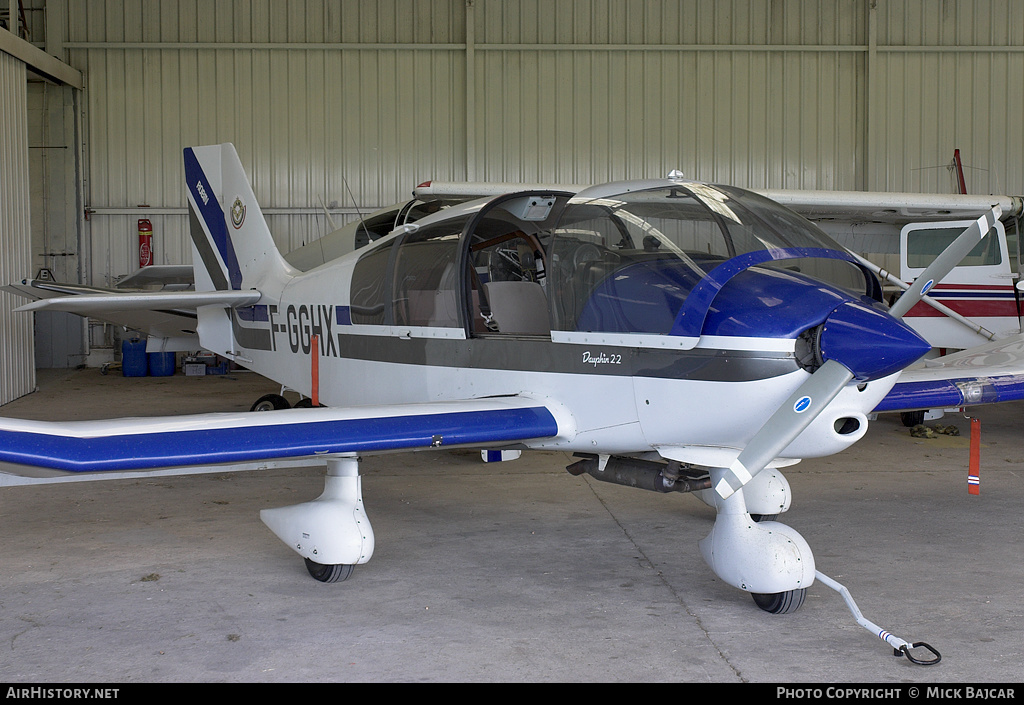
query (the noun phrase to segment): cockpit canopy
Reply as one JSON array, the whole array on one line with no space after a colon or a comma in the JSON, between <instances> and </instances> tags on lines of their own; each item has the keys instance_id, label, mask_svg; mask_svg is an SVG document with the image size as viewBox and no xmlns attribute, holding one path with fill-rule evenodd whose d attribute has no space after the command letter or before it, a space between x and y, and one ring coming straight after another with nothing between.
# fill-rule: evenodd
<instances>
[{"instance_id":1,"label":"cockpit canopy","mask_svg":"<svg viewBox=\"0 0 1024 705\"><path fill-rule=\"evenodd\" d=\"M547 335L551 330L699 336L705 323L719 313L716 301L732 282L743 283L752 317L789 303L787 291L799 298L813 281L854 297L881 298L877 280L816 226L774 202L744 190L694 182L661 181L606 185L572 193L518 193L455 207L425 218L369 248L355 265L351 293L351 322L361 324L464 328L467 334ZM745 323L729 313L720 334L745 335ZM781 338L799 335L782 324L776 332Z\"/></svg>"},{"instance_id":2,"label":"cockpit canopy","mask_svg":"<svg viewBox=\"0 0 1024 705\"><path fill-rule=\"evenodd\" d=\"M682 182L606 196L581 193L568 204L552 237L551 258L560 276L552 296L558 329L619 332L676 333L678 314L690 294L716 281L711 298L733 277L756 265L763 281L767 270L776 272L772 282L781 286L784 279L802 274L856 295L877 296L877 283L832 239L807 220L768 199L742 189L691 182ZM765 280L756 288L765 304L764 296L778 296L779 292L764 291Z\"/></svg>"}]
</instances>

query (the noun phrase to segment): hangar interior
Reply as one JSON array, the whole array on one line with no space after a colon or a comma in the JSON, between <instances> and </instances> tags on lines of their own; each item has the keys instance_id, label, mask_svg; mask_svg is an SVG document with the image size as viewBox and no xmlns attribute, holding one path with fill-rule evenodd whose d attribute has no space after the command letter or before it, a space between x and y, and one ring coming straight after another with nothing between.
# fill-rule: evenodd
<instances>
[{"instance_id":1,"label":"hangar interior","mask_svg":"<svg viewBox=\"0 0 1024 705\"><path fill-rule=\"evenodd\" d=\"M91 0L0 0L0 285L35 277L106 289L139 269L139 221L151 224L153 264L190 264L189 217L181 154L185 147L233 142L282 253L316 242L329 229L405 199L424 180L588 184L682 173L688 178L749 188L956 193L953 153L962 154L969 194L1024 194L1024 0ZM574 618L633 630L660 611L657 637L621 672L602 670L647 638L616 644L602 632L583 633L584 644L508 639L496 650L522 671L498 671L464 632L501 618L525 618L537 630L554 629L567 601L561 585L550 585L523 614L510 600L465 609L476 623L420 624L427 609L384 573L365 582L359 607L391 615L357 635L389 633L401 619L424 631L388 642L410 642L424 659L400 674L383 666L395 654L374 640L356 672L315 669L320 644L296 643L291 673L298 679L531 679L660 679L755 680L829 678L849 644L816 650L816 624L796 621L801 646L775 671L743 651L748 618L694 603L661 604L666 586L701 569L679 559L639 500L616 505L636 543L600 555L599 565L659 566L657 576L638 579L635 602L607 596L635 579L610 567L604 594L585 594L598 613L572 613ZM26 402L26 413L46 416L25 397L38 386L37 372L99 366L117 358L122 331L108 323L64 313L15 314L20 299L0 290L0 404ZM134 630L110 653L132 656L119 665L103 661L98 649L81 662L62 644L57 652L83 667L75 677L182 679L275 679L279 644L207 659L194 653L224 645L190 622L163 663L137 648L163 637ZM280 588L266 576L222 594L213 569L157 617L170 622L216 593L219 606L250 598L253 617L238 617L230 605L208 619L233 644L285 617L262 612ZM977 607L984 621L957 650L1004 648L979 679L1005 679L1020 663L1019 604L1001 593ZM845 499L876 493L850 473L831 486L811 470L808 482L825 497L810 504L823 534L840 541L857 528L881 531L866 506L837 520ZM941 568L947 539L968 555L974 546L946 522L937 538L916 524L903 537L927 548L915 553L890 536L873 536L892 552L879 573L896 574L913 560ZM600 489L585 510L560 498L542 502L545 520L571 522L545 550L617 540L615 526L598 538L573 524L618 502ZM906 498L924 493L928 511L960 518L963 507L933 486L922 490L913 474L884 471L885 520L896 521ZM429 531L394 517L416 501L385 460L373 466L390 493L382 525L413 547ZM962 521L990 538L984 550L993 582L1011 584L1020 568L990 552L1019 539L1019 519L990 526L977 516ZM496 532L439 489L429 528L456 516L473 527L438 539L454 553ZM303 585L310 613L285 604L282 613L308 635L334 607L325 594ZM850 658L837 678L913 680L905 671L876 669L875 654ZM5 678L47 678L46 645L4 671ZM509 485L554 494L547 468L529 464ZM502 510L507 497L478 484L477 457L455 457L455 469ZM266 503L260 494L226 482L217 488L252 516ZM667 618L695 621L694 652L676 653ZM430 572L421 556L402 555L424 569L423 594L452 591L450 576ZM116 566L145 561L150 525L144 522ZM931 473L959 473L960 445L933 451ZM1008 468L1019 472L1014 424L996 420ZM93 525L107 520L69 489L60 495ZM125 494L155 515L166 510L136 483ZM118 599L143 613L149 599L135 581ZM1015 517L1018 480L993 510ZM940 633L953 639L963 614L942 612ZM835 463L848 470L878 461L860 451ZM940 674L944 678L979 677L970 660ZM532 647L565 648L564 659L545 664ZM464 575L480 568L475 554L451 560ZM14 570L35 578L35 559L18 554ZM963 590L932 585L942 603L956 603ZM242 542L213 548L223 557L257 549ZM860 575L875 567L873 550L859 548ZM579 572L596 569L580 552L565 552ZM48 501L34 494L24 506L44 517ZM878 587L887 599L907 586L896 578ZM903 616L917 624L931 616L925 603ZM514 535L531 540L537 527L523 518ZM892 440L881 447L891 458L912 452ZM141 386L163 403L203 409ZM702 641L707 633L739 635L733 643ZM443 632L448 645L433 652L430 630ZM773 626L762 626L756 643L774 643ZM102 488L106 502L127 505L111 488ZM61 391L52 389L41 405L61 402ZM245 395L269 390L247 379ZM848 621L841 614L828 626L841 632ZM531 566L525 541L515 557ZM78 404L96 403L85 394L68 394ZM241 409L252 399L223 396ZM180 562L192 554L163 547ZM289 494L302 480L281 479ZM694 590L715 590L703 576ZM127 619L110 608L110 624Z\"/></svg>"},{"instance_id":2,"label":"hangar interior","mask_svg":"<svg viewBox=\"0 0 1024 705\"><path fill-rule=\"evenodd\" d=\"M587 184L664 175L676 168L689 178L744 187L949 193L956 191L951 155L961 150L971 193L1017 193L1024 190L1021 75L1024 59L1020 2L747 0L532 0L387 0L366 2L3 0L0 15L4 27L4 199L17 207L5 208L4 279L10 282L42 274L60 281L108 288L139 268L138 220L152 224L154 264L190 263L181 154L184 146L234 142L280 248L284 253L320 238L328 228L325 209L338 225L406 198L424 180ZM27 316L12 316L13 296L3 293L3 402L29 391L33 367L72 367L110 360L118 332L110 326L61 313L36 313L34 337Z\"/></svg>"}]
</instances>

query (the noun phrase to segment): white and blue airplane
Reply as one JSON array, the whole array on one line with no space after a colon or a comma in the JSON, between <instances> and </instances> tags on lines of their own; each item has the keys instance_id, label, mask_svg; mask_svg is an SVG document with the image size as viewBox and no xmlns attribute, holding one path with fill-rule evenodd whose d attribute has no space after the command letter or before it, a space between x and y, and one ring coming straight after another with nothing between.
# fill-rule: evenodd
<instances>
[{"instance_id":1,"label":"white and blue airplane","mask_svg":"<svg viewBox=\"0 0 1024 705\"><path fill-rule=\"evenodd\" d=\"M304 559L311 576L326 583L342 580L373 554L374 535L362 503L359 458L368 454L467 447L495 450L557 450L579 454L569 472L658 492L691 491L717 510L716 522L699 548L713 572L771 613L797 610L817 574L810 546L795 530L774 520L790 507L790 488L780 469L801 459L838 453L861 439L875 410L960 406L1024 398L1024 342L1018 337L914 366L932 347L900 319L926 291L984 238L999 215L998 206L972 223L890 309L873 272L814 225L768 198L740 189L672 178L607 184L576 191L516 190L438 209L344 256L307 269L296 268L279 253L233 146L225 144L184 149L195 275L195 291L93 292L42 299L21 308L66 310L88 316L105 311L191 311L201 345L317 402L292 410L280 395L270 395L253 406L274 411L74 422L0 420L0 461L72 478L195 467L223 467L283 458L321 459L327 466L326 489L315 501L262 511L262 520Z\"/></svg>"}]
</instances>

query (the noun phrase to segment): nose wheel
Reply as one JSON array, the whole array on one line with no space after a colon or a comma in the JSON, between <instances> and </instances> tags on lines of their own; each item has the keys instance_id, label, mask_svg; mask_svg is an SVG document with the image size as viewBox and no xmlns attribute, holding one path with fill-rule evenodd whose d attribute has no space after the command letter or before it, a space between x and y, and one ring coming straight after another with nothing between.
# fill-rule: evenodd
<instances>
[{"instance_id":1,"label":"nose wheel","mask_svg":"<svg viewBox=\"0 0 1024 705\"><path fill-rule=\"evenodd\" d=\"M789 614L794 612L802 606L806 596L806 588L801 588L778 593L751 593L755 604L763 610L772 614Z\"/></svg>"},{"instance_id":2,"label":"nose wheel","mask_svg":"<svg viewBox=\"0 0 1024 705\"><path fill-rule=\"evenodd\" d=\"M353 564L321 564L305 558L305 565L309 573L315 580L325 583L332 583L344 581L350 577L354 569Z\"/></svg>"},{"instance_id":3,"label":"nose wheel","mask_svg":"<svg viewBox=\"0 0 1024 705\"><path fill-rule=\"evenodd\" d=\"M717 514L711 533L699 543L702 556L717 576L730 585L751 593L758 607L773 614L784 614L796 611L803 603L807 587L814 582L815 571L813 555L806 541L792 528L776 521L755 521L749 513L745 496L748 490L744 487L724 499L711 491L705 496L713 501ZM729 469L710 468L713 487ZM788 499L779 509L788 508ZM766 504L757 499L757 505Z\"/></svg>"}]
</instances>

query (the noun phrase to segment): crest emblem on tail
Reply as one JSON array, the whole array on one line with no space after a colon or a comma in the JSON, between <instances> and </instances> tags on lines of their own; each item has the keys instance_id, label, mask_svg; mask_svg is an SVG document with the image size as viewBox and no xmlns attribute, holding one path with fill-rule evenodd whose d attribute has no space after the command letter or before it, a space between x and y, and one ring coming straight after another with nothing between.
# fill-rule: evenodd
<instances>
[{"instance_id":1,"label":"crest emblem on tail","mask_svg":"<svg viewBox=\"0 0 1024 705\"><path fill-rule=\"evenodd\" d=\"M236 197L231 207L230 213L232 224L235 229L239 229L245 221L246 207L243 203L240 197Z\"/></svg>"}]
</instances>

